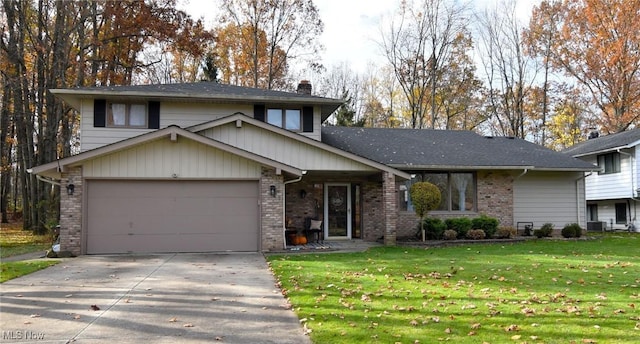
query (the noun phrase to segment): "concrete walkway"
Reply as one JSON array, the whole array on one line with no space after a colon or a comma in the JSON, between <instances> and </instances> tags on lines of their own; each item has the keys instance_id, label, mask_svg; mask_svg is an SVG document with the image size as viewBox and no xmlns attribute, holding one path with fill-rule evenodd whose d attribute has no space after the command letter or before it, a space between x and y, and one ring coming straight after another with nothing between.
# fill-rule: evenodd
<instances>
[{"instance_id":1,"label":"concrete walkway","mask_svg":"<svg viewBox=\"0 0 640 344\"><path fill-rule=\"evenodd\" d=\"M56 266L0 284L0 315L1 343L139 343L143 342L160 343L310 343L294 313L290 310L261 254L190 254L99 256L88 256L66 259Z\"/></svg>"}]
</instances>

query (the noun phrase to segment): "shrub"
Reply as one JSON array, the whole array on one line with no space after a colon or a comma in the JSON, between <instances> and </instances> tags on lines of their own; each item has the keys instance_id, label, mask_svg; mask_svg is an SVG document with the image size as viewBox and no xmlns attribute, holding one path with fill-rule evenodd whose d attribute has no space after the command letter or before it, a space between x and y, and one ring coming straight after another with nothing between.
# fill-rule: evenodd
<instances>
[{"instance_id":1,"label":"shrub","mask_svg":"<svg viewBox=\"0 0 640 344\"><path fill-rule=\"evenodd\" d=\"M471 229L473 230L470 230L466 233L466 237L473 240L480 240L485 238L486 236L486 234L484 230L480 229Z\"/></svg>"},{"instance_id":2,"label":"shrub","mask_svg":"<svg viewBox=\"0 0 640 344\"><path fill-rule=\"evenodd\" d=\"M478 229L482 229L485 233L487 238L493 237L498 228L499 222L496 218L493 218L483 214L481 216L476 218L472 219L472 228Z\"/></svg>"},{"instance_id":3,"label":"shrub","mask_svg":"<svg viewBox=\"0 0 640 344\"><path fill-rule=\"evenodd\" d=\"M495 237L501 239L507 239L515 237L517 233L516 229L512 227L502 227L498 228L495 234Z\"/></svg>"},{"instance_id":4,"label":"shrub","mask_svg":"<svg viewBox=\"0 0 640 344\"><path fill-rule=\"evenodd\" d=\"M576 223L572 223L567 225L562 229L561 234L564 238L576 238L580 237L582 232L582 228Z\"/></svg>"},{"instance_id":5,"label":"shrub","mask_svg":"<svg viewBox=\"0 0 640 344\"><path fill-rule=\"evenodd\" d=\"M425 231L426 239L431 240L442 240L443 232L447 229L445 223L441 219L428 217L424 219L423 224ZM418 228L417 236L421 236L421 230L422 229Z\"/></svg>"},{"instance_id":6,"label":"shrub","mask_svg":"<svg viewBox=\"0 0 640 344\"><path fill-rule=\"evenodd\" d=\"M549 223L547 222L540 227L540 231L541 231L543 237L550 237L553 232L553 223ZM532 233L535 234L535 231Z\"/></svg>"},{"instance_id":7,"label":"shrub","mask_svg":"<svg viewBox=\"0 0 640 344\"><path fill-rule=\"evenodd\" d=\"M458 234L458 238L465 238L467 233L472 227L472 223L471 219L464 217L459 218L454 218L446 219L445 222L447 229L455 230Z\"/></svg>"},{"instance_id":8,"label":"shrub","mask_svg":"<svg viewBox=\"0 0 640 344\"><path fill-rule=\"evenodd\" d=\"M443 239L446 240L454 240L456 239L458 234L455 230L448 229L443 232Z\"/></svg>"}]
</instances>

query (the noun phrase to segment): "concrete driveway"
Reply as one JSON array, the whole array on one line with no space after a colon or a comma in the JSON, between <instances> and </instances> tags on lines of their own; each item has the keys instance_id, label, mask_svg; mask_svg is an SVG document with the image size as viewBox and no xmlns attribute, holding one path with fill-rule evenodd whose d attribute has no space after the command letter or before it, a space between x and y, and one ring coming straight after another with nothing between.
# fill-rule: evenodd
<instances>
[{"instance_id":1,"label":"concrete driveway","mask_svg":"<svg viewBox=\"0 0 640 344\"><path fill-rule=\"evenodd\" d=\"M0 343L72 343L145 343L310 343L294 313L290 310L261 254L235 254L185 254L114 256L86 256L68 259L53 267L1 284L0 309Z\"/></svg>"}]
</instances>

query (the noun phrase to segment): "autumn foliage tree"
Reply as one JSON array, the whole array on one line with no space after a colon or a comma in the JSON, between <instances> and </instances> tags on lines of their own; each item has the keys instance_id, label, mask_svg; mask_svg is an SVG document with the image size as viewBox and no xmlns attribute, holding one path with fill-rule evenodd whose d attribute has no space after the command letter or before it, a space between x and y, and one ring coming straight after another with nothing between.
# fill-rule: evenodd
<instances>
[{"instance_id":1,"label":"autumn foliage tree","mask_svg":"<svg viewBox=\"0 0 640 344\"><path fill-rule=\"evenodd\" d=\"M225 26L218 33L219 54L226 50L234 59L228 62L228 66L221 68L223 80L239 80L238 84L253 87L271 89L283 89L286 85L284 78L288 73L289 65L294 61L307 61L311 67L317 67L317 55L322 46L316 41L323 31L323 24L312 0L275 0L269 1L247 0L226 0L221 2L223 13L220 19ZM221 61L226 60L222 56Z\"/></svg>"},{"instance_id":2,"label":"autumn foliage tree","mask_svg":"<svg viewBox=\"0 0 640 344\"><path fill-rule=\"evenodd\" d=\"M534 16L529 28L532 32L553 31L557 36L550 48L549 58L553 66L578 82L583 91L591 96L591 102L601 113L597 123L601 130L608 133L620 132L639 124L640 112L640 20L640 1L594 0L577 0L553 1L545 0L534 10L541 15ZM541 45L542 37L532 44ZM543 11L547 8L554 8L554 11Z\"/></svg>"},{"instance_id":3,"label":"autumn foliage tree","mask_svg":"<svg viewBox=\"0 0 640 344\"><path fill-rule=\"evenodd\" d=\"M25 228L41 232L57 220L59 188L39 180L27 172L29 168L71 155L78 132L78 114L46 91L49 89L83 86L131 84L141 71L159 62L155 60L145 60L141 54L144 49L159 42L170 42L173 47L197 56L203 54L209 39L201 24L190 19L188 15L175 9L175 0L159 0L148 2L142 0L108 1L5 0L1 2L0 22L0 76L3 85L0 105L1 123L2 200L0 206L4 222L11 199L14 212L22 211Z\"/></svg>"},{"instance_id":4,"label":"autumn foliage tree","mask_svg":"<svg viewBox=\"0 0 640 344\"><path fill-rule=\"evenodd\" d=\"M393 17L379 43L405 98L409 112L409 127L414 128L429 128L434 129L439 121L437 92L443 85L441 76L447 71L447 66L451 61L453 47L462 35L466 34L466 20L464 7L441 0L423 0L421 1L405 1L401 2L397 15Z\"/></svg>"}]
</instances>

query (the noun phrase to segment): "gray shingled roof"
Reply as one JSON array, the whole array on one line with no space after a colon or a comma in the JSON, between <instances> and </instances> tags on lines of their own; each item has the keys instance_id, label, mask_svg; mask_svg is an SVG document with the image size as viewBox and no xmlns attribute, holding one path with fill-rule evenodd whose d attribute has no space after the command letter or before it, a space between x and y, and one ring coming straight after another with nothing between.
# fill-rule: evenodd
<instances>
[{"instance_id":1,"label":"gray shingled roof","mask_svg":"<svg viewBox=\"0 0 640 344\"><path fill-rule=\"evenodd\" d=\"M636 145L640 142L640 129L633 129L635 130L626 131L614 134L599 136L599 137L582 142L575 145L562 151L564 153L574 157L582 156L596 153L609 151L621 148L624 148Z\"/></svg>"},{"instance_id":2,"label":"gray shingled roof","mask_svg":"<svg viewBox=\"0 0 640 344\"><path fill-rule=\"evenodd\" d=\"M141 92L145 93L162 94L169 96L181 95L188 96L198 96L223 95L235 97L240 96L244 98L251 97L263 97L267 98L282 97L291 97L305 99L328 99L326 98L290 92L271 90L256 88L231 85L213 82L195 82L193 83L159 84L145 85L115 86L89 87L77 88L84 90L107 91L111 93Z\"/></svg>"},{"instance_id":3,"label":"gray shingled roof","mask_svg":"<svg viewBox=\"0 0 640 344\"><path fill-rule=\"evenodd\" d=\"M297 93L237 86L211 82L197 82L193 83L158 84L148 85L116 86L88 87L61 89L53 89L49 91L62 98L74 106L80 106L74 100L80 98L96 98L100 97L113 98L144 98L158 100L205 101L244 103L301 104L318 105L322 108L323 119L327 117L342 104L342 100Z\"/></svg>"},{"instance_id":4,"label":"gray shingled roof","mask_svg":"<svg viewBox=\"0 0 640 344\"><path fill-rule=\"evenodd\" d=\"M457 131L413 129L362 128L343 127L322 127L322 141L327 144L393 167L404 170L417 169L498 169L529 168L543 170L564 170L587 171L598 170L596 166L537 145L522 139L507 137L484 137L470 131Z\"/></svg>"}]
</instances>

